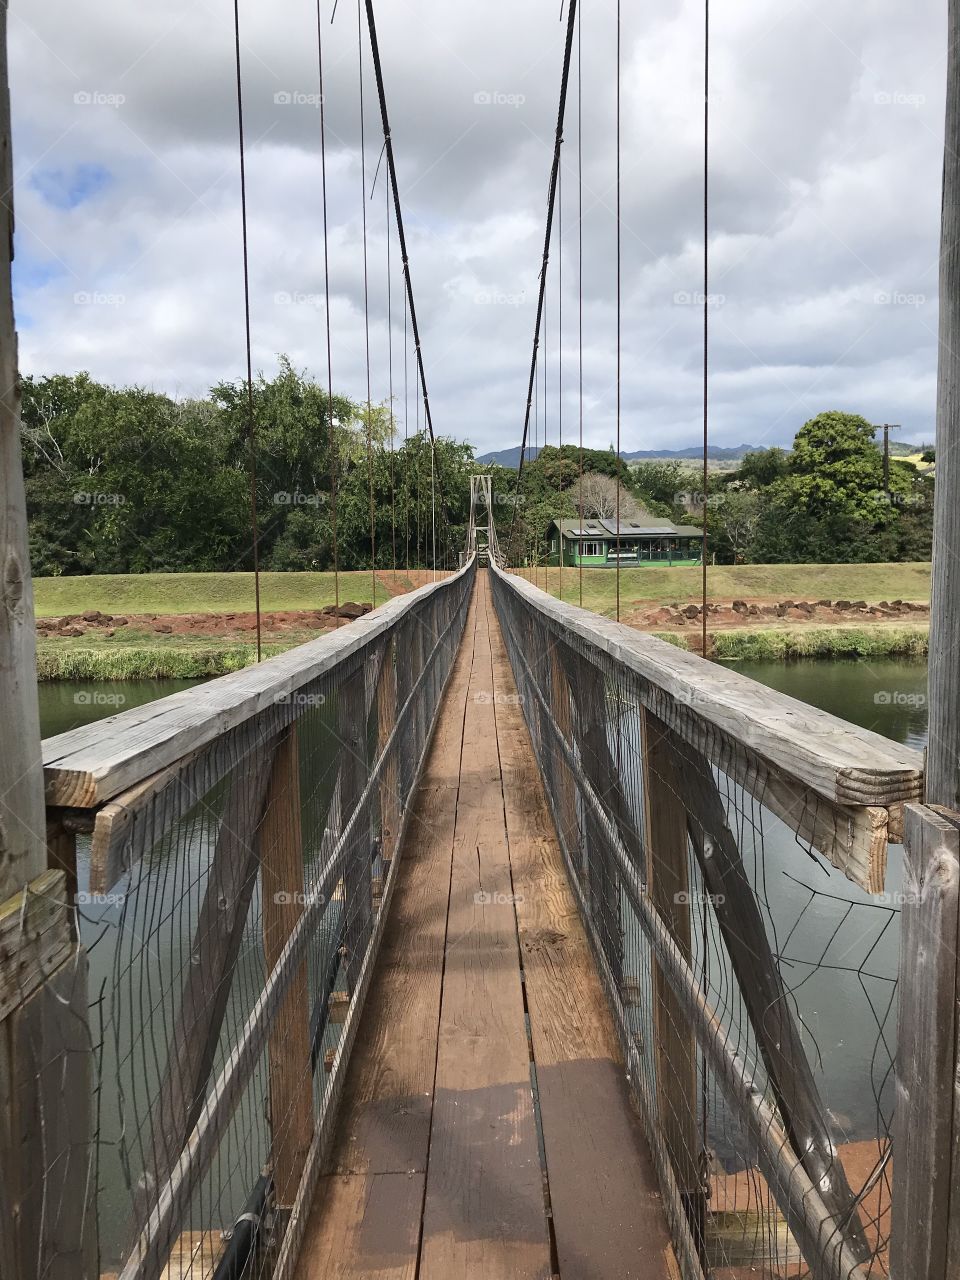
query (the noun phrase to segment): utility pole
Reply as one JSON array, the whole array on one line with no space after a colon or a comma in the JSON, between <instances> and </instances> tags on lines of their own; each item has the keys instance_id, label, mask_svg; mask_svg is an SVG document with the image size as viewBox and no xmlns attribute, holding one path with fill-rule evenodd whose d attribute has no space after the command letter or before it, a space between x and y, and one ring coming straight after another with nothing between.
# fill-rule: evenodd
<instances>
[{"instance_id":1,"label":"utility pole","mask_svg":"<svg viewBox=\"0 0 960 1280\"><path fill-rule=\"evenodd\" d=\"M926 802L960 810L960 49L960 0L952 0L949 6L947 90L939 285L939 356L936 436L936 469L928 691L929 727L926 774Z\"/></svg>"},{"instance_id":2,"label":"utility pole","mask_svg":"<svg viewBox=\"0 0 960 1280\"><path fill-rule=\"evenodd\" d=\"M890 444L889 435L890 431L897 431L901 429L900 424L888 424L884 423L882 427L883 433L883 475L884 491L889 497L890 491Z\"/></svg>"}]
</instances>

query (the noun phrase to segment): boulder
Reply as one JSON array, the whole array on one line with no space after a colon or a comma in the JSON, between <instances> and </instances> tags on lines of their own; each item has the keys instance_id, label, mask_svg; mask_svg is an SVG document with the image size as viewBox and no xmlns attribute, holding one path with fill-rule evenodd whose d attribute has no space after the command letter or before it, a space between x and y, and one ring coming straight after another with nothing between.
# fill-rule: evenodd
<instances>
[{"instance_id":1,"label":"boulder","mask_svg":"<svg viewBox=\"0 0 960 1280\"><path fill-rule=\"evenodd\" d=\"M746 602L742 600L734 600L731 607L736 613L748 613L748 606Z\"/></svg>"},{"instance_id":2,"label":"boulder","mask_svg":"<svg viewBox=\"0 0 960 1280\"><path fill-rule=\"evenodd\" d=\"M153 627L155 633L162 634L173 634L173 627L166 624L158 624Z\"/></svg>"},{"instance_id":3,"label":"boulder","mask_svg":"<svg viewBox=\"0 0 960 1280\"><path fill-rule=\"evenodd\" d=\"M682 611L683 615L688 619L692 619L696 618L700 615L700 611L699 607L693 604L688 604Z\"/></svg>"},{"instance_id":4,"label":"boulder","mask_svg":"<svg viewBox=\"0 0 960 1280\"><path fill-rule=\"evenodd\" d=\"M84 629L74 626L62 628L60 634L65 637L73 638L83 636L85 633Z\"/></svg>"},{"instance_id":5,"label":"boulder","mask_svg":"<svg viewBox=\"0 0 960 1280\"><path fill-rule=\"evenodd\" d=\"M852 607L849 600L840 599L836 601L834 607L836 611L843 611Z\"/></svg>"}]
</instances>

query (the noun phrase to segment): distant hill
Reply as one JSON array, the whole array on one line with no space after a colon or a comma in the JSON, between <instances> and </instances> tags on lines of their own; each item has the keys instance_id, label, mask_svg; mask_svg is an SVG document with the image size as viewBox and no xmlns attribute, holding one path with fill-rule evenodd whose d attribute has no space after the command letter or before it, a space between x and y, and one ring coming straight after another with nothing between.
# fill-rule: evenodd
<instances>
[{"instance_id":1,"label":"distant hill","mask_svg":"<svg viewBox=\"0 0 960 1280\"><path fill-rule=\"evenodd\" d=\"M622 451L620 456L627 461L662 459L689 460L702 458L702 447L692 446L681 449L660 449L640 450L632 452ZM477 462L483 464L494 464L513 469L518 468L521 448L517 447L488 452L475 458ZM739 446L730 447L710 446L708 450L708 458L714 461L736 461L749 452L764 452L763 447L744 444ZM540 450L536 448L529 448L526 455L528 461L538 456Z\"/></svg>"}]
</instances>

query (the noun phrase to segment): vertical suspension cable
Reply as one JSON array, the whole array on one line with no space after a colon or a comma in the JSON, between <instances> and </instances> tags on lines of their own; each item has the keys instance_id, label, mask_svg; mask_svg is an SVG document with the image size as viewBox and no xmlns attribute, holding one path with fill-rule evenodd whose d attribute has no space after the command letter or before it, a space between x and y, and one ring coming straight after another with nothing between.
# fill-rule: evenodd
<instances>
[{"instance_id":1,"label":"vertical suspension cable","mask_svg":"<svg viewBox=\"0 0 960 1280\"><path fill-rule=\"evenodd\" d=\"M396 507L395 455L394 446L395 425L394 406L393 357L392 296L391 227L391 194L388 175L386 187L386 231L387 253L386 267L387 271L387 320L388 342L388 382L390 434L391 523L393 576L395 589L397 580Z\"/></svg>"},{"instance_id":2,"label":"vertical suspension cable","mask_svg":"<svg viewBox=\"0 0 960 1280\"><path fill-rule=\"evenodd\" d=\"M558 595L561 602L563 598L563 533L562 529L563 511L563 436L562 432L563 422L562 374L563 368L563 203L562 165L558 177L558 384Z\"/></svg>"},{"instance_id":3,"label":"vertical suspension cable","mask_svg":"<svg viewBox=\"0 0 960 1280\"><path fill-rule=\"evenodd\" d=\"M622 236L621 217L621 82L622 60L621 44L622 34L621 0L617 0L616 11L616 379L616 541L616 621L620 620L621 593L620 588L620 564L621 541L620 533L621 511L621 486L620 467L622 390L621 385L622 363L622 302L621 279Z\"/></svg>"},{"instance_id":4,"label":"vertical suspension cable","mask_svg":"<svg viewBox=\"0 0 960 1280\"><path fill-rule=\"evenodd\" d=\"M710 20L709 0L705 0L704 19L704 104L703 127L703 368L702 379L703 409L703 496L702 521L703 532L702 551L702 594L701 607L702 629L702 655L706 660L708 639L707 624L708 585L707 579L708 523L708 478L709 406L709 158Z\"/></svg>"},{"instance_id":5,"label":"vertical suspension cable","mask_svg":"<svg viewBox=\"0 0 960 1280\"><path fill-rule=\"evenodd\" d=\"M360 139L363 271L364 315L366 375L366 430L371 560L371 576L372 606L376 608L376 548L372 427L372 402L370 346L368 237L367 217L365 127L363 55L363 0L358 0L357 9Z\"/></svg>"},{"instance_id":6,"label":"vertical suspension cable","mask_svg":"<svg viewBox=\"0 0 960 1280\"><path fill-rule=\"evenodd\" d=\"M252 384L252 353L247 201L240 30L239 0L234 0L234 26L241 206L243 280L246 364L247 438L249 480L249 500L251 524L256 624L256 650L258 663L262 657L262 638L259 561L259 535L257 495L256 434L254 400Z\"/></svg>"},{"instance_id":7,"label":"vertical suspension cable","mask_svg":"<svg viewBox=\"0 0 960 1280\"><path fill-rule=\"evenodd\" d=\"M318 70L319 84L320 130L323 229L323 241L327 383L328 446L330 457L331 505L331 532L335 601L335 626L340 627L337 514L337 445L334 418L334 407L332 373L332 340L331 335L329 249L325 123L322 21L321 0L316 0Z\"/></svg>"},{"instance_id":8,"label":"vertical suspension cable","mask_svg":"<svg viewBox=\"0 0 960 1280\"><path fill-rule=\"evenodd\" d=\"M584 505L583 500L583 408L584 404L583 389L583 191L582 166L582 7L577 18L577 47L578 69L577 104L578 137L577 148L578 198L578 397L579 431L578 503L579 535L583 532ZM583 585L582 538L578 537L578 552L579 606L583 608Z\"/></svg>"},{"instance_id":9,"label":"vertical suspension cable","mask_svg":"<svg viewBox=\"0 0 960 1280\"><path fill-rule=\"evenodd\" d=\"M405 568L408 579L410 572L410 469L409 444L409 377L408 354L408 309L405 302L404 311L404 478L405 500Z\"/></svg>"},{"instance_id":10,"label":"vertical suspension cable","mask_svg":"<svg viewBox=\"0 0 960 1280\"><path fill-rule=\"evenodd\" d=\"M436 528L436 459L435 442L431 433L431 448L430 452L431 472L431 527L433 574L433 581L437 580ZM428 407L425 399L424 410L426 417Z\"/></svg>"}]
</instances>

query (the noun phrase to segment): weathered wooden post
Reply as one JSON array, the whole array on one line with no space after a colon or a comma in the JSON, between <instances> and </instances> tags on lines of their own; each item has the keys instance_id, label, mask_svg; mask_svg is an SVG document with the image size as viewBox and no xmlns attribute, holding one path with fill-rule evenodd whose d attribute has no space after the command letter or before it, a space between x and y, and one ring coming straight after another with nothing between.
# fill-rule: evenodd
<instances>
[{"instance_id":1,"label":"weathered wooden post","mask_svg":"<svg viewBox=\"0 0 960 1280\"><path fill-rule=\"evenodd\" d=\"M682 768L672 747L667 727L645 708L641 712L644 825L647 891L686 961L691 962L692 945L686 812L682 800ZM697 1122L697 1052L693 1032L680 1001L654 959L652 966L657 1092L660 1116L669 1157L695 1240L704 1258L706 1197L700 1167L701 1142Z\"/></svg>"},{"instance_id":2,"label":"weathered wooden post","mask_svg":"<svg viewBox=\"0 0 960 1280\"><path fill-rule=\"evenodd\" d=\"M897 1099L894 1128L891 1275L896 1280L940 1280L960 1274L960 974L960 602L960 226L960 0L948 0L946 113L939 285L939 359L936 440L936 477L928 689L929 739L926 762L926 806L906 806L897 1063Z\"/></svg>"},{"instance_id":3,"label":"weathered wooden post","mask_svg":"<svg viewBox=\"0 0 960 1280\"><path fill-rule=\"evenodd\" d=\"M927 801L960 811L960 48L960 0L950 0L947 50L948 66L939 287L939 360L936 438L936 469L929 674L929 744L927 754Z\"/></svg>"},{"instance_id":4,"label":"weathered wooden post","mask_svg":"<svg viewBox=\"0 0 960 1280\"><path fill-rule=\"evenodd\" d=\"M96 1272L95 1214L90 1203L94 1180L90 1177L91 1091L85 956L74 940L64 871L47 869L46 825L36 684L34 614L20 445L20 389L12 298L13 208L9 85L6 46L7 0L0 0L0 602L0 723L4 728L0 759L0 1223L0 1275L5 1279L79 1277Z\"/></svg>"},{"instance_id":5,"label":"weathered wooden post","mask_svg":"<svg viewBox=\"0 0 960 1280\"><path fill-rule=\"evenodd\" d=\"M276 1205L283 1213L293 1208L314 1131L309 998L307 964L304 959L290 985L276 1017L269 1041L271 1157ZM282 734L274 757L259 840L262 886L262 926L266 970L273 969L304 911L305 899L299 752L296 721Z\"/></svg>"}]
</instances>

